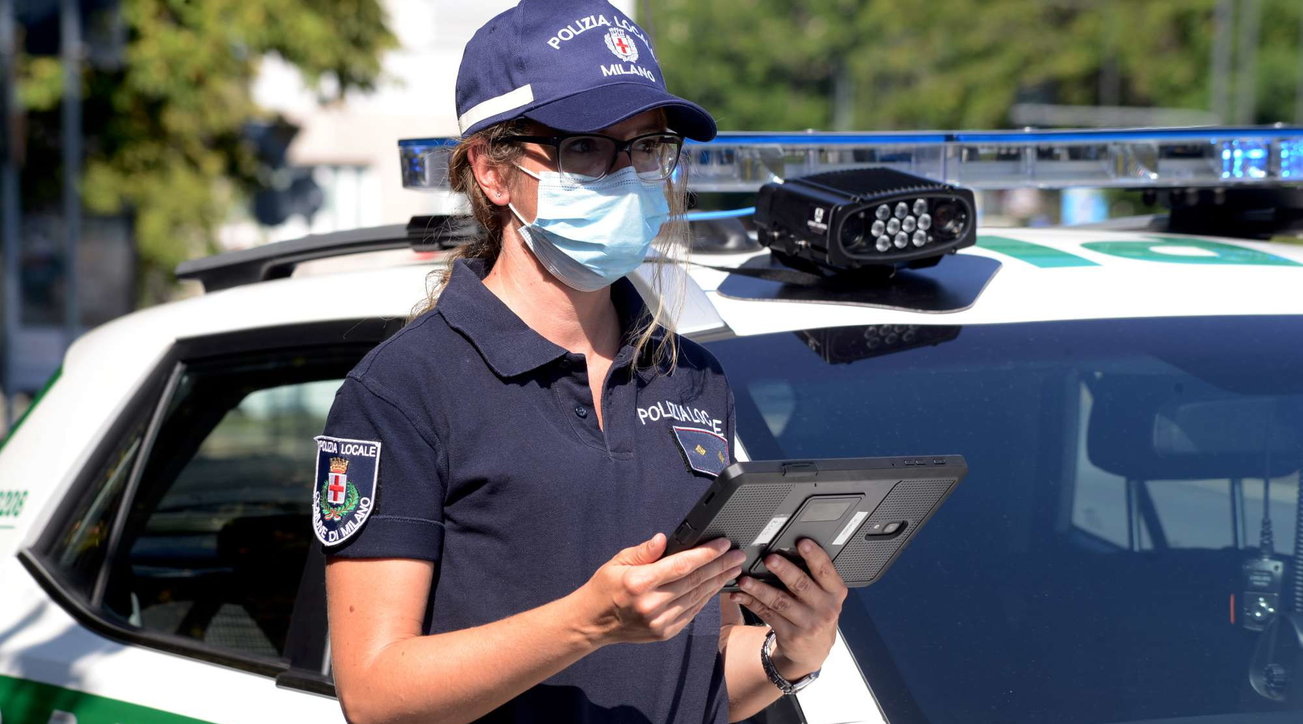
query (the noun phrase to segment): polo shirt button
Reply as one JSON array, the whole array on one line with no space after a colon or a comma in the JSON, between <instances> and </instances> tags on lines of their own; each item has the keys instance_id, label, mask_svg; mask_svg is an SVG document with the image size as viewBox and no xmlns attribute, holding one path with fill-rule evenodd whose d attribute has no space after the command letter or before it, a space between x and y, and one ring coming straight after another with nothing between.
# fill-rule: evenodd
<instances>
[{"instance_id":1,"label":"polo shirt button","mask_svg":"<svg viewBox=\"0 0 1303 724\"><path fill-rule=\"evenodd\" d=\"M559 363L560 369L563 371L567 371L571 369L572 364L568 357L562 357Z\"/></svg>"},{"instance_id":2,"label":"polo shirt button","mask_svg":"<svg viewBox=\"0 0 1303 724\"><path fill-rule=\"evenodd\" d=\"M585 418L589 415L586 407L576 405L574 409L576 415L581 418Z\"/></svg>"}]
</instances>

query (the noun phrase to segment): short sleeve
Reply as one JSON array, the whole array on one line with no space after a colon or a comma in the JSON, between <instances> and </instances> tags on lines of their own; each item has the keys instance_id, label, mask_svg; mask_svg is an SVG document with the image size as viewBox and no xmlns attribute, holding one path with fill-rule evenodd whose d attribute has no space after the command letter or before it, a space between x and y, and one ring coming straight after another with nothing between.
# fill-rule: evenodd
<instances>
[{"instance_id":1,"label":"short sleeve","mask_svg":"<svg viewBox=\"0 0 1303 724\"><path fill-rule=\"evenodd\" d=\"M398 397L379 386L350 374L336 393L322 436L318 437L318 457L314 499L314 524L326 555L353 558L406 558L436 561L440 560L444 534L443 519L444 486L437 441L429 423L422 424L398 404ZM377 451L374 470L367 468L367 459L351 457L344 452L364 454L371 449ZM350 479L347 473L333 473L356 459L353 469L362 471L360 476ZM322 530L338 530L334 544ZM368 502L364 494L373 489L373 498Z\"/></svg>"}]
</instances>

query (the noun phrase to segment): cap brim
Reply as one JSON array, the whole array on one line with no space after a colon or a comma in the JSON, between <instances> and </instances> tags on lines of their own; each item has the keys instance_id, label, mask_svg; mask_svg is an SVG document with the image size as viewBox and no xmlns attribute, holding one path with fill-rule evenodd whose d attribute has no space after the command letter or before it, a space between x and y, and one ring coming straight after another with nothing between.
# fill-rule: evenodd
<instances>
[{"instance_id":1,"label":"cap brim","mask_svg":"<svg viewBox=\"0 0 1303 724\"><path fill-rule=\"evenodd\" d=\"M657 88L641 83L616 83L586 90L526 111L523 116L563 132L574 133L596 132L648 110L662 109L666 111L669 128L695 141L710 141L717 135L716 123L709 113L696 104L669 94Z\"/></svg>"}]
</instances>

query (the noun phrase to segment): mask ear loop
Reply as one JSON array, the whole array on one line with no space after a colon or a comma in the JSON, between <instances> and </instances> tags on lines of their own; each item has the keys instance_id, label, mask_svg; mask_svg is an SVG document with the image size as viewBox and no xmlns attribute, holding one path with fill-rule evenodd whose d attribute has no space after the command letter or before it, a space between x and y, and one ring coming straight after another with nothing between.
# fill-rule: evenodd
<instances>
[{"instance_id":1,"label":"mask ear loop","mask_svg":"<svg viewBox=\"0 0 1303 724\"><path fill-rule=\"evenodd\" d=\"M526 227L530 226L531 222L527 222L510 201L507 206L515 218L519 221L522 226ZM522 172L538 181L542 181L541 177L536 173L529 170L517 163L513 165Z\"/></svg>"},{"instance_id":2,"label":"mask ear loop","mask_svg":"<svg viewBox=\"0 0 1303 724\"><path fill-rule=\"evenodd\" d=\"M519 223L524 227L530 226L530 222L525 221L522 215L514 208L514 204L508 202L507 206L509 210Z\"/></svg>"}]
</instances>

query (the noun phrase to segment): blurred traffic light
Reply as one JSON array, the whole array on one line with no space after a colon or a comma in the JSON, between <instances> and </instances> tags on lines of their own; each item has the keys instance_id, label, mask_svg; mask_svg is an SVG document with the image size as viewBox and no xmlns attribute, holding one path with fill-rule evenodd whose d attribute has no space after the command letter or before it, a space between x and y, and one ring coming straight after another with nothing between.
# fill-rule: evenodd
<instances>
[{"instance_id":1,"label":"blurred traffic light","mask_svg":"<svg viewBox=\"0 0 1303 724\"><path fill-rule=\"evenodd\" d=\"M261 225L272 226L282 224L292 216L299 215L310 221L324 203L324 193L312 176L312 168L290 167L287 162L288 148L299 132L299 127L280 117L270 120L246 123L244 134L251 144L258 164L257 185L252 198L252 214Z\"/></svg>"}]
</instances>

